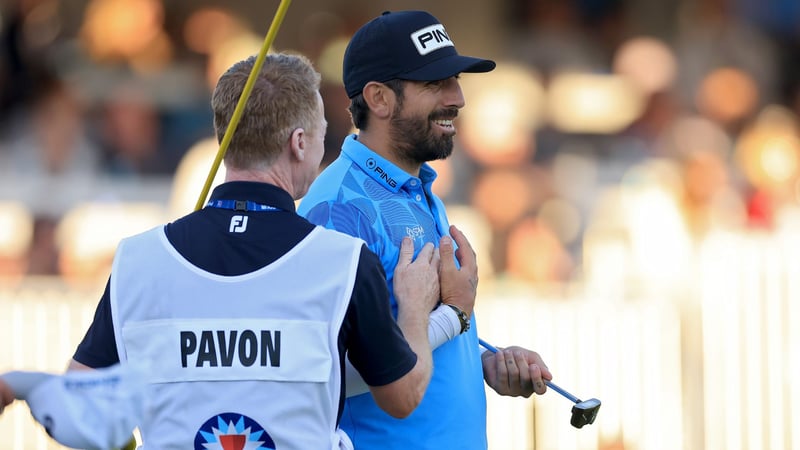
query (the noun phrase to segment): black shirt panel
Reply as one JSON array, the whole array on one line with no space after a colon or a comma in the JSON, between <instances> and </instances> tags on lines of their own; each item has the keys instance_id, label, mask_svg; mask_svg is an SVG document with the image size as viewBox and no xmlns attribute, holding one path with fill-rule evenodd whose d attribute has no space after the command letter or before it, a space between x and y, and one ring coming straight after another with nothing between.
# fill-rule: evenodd
<instances>
[{"instance_id":1,"label":"black shirt panel","mask_svg":"<svg viewBox=\"0 0 800 450\"><path fill-rule=\"evenodd\" d=\"M95 312L94 318L73 356L74 360L92 368L101 368L108 367L120 361L116 345L111 313L110 296L110 277L103 294Z\"/></svg>"},{"instance_id":2,"label":"black shirt panel","mask_svg":"<svg viewBox=\"0 0 800 450\"><path fill-rule=\"evenodd\" d=\"M416 354L410 349L392 315L388 300L379 300L389 298L388 288L385 282L385 272L379 258L365 244L362 249L352 300L349 306L347 318L343 325L343 333L340 333L340 347L342 338L346 339L346 346L349 350L349 360L370 386L381 386L395 381L413 368L417 360ZM382 336L388 331L394 336L391 340L374 340L369 336ZM384 369L376 371L375 367Z\"/></svg>"}]
</instances>

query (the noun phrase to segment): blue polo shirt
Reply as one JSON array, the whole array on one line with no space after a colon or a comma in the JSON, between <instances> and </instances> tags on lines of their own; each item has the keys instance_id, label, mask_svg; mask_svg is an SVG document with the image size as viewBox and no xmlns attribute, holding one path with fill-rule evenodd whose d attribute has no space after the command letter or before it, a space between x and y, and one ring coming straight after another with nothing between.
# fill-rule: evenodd
<instances>
[{"instance_id":1,"label":"blue polo shirt","mask_svg":"<svg viewBox=\"0 0 800 450\"><path fill-rule=\"evenodd\" d=\"M328 166L314 182L297 210L311 222L361 238L381 260L393 294L393 274L402 238L409 235L414 241L416 254L426 242L431 242L438 246L439 239L448 233L449 226L442 201L432 193L431 186L436 177L435 171L427 164L422 165L419 178L412 176L360 143L354 134L345 139L340 156ZM473 325L468 332L448 341L433 352L434 370L430 385L419 407L407 419L395 419L381 410L368 393L347 399L340 426L348 433L357 449L487 449L486 428L486 404L482 368L474 317ZM396 318L397 305L392 293L391 306Z\"/></svg>"}]
</instances>

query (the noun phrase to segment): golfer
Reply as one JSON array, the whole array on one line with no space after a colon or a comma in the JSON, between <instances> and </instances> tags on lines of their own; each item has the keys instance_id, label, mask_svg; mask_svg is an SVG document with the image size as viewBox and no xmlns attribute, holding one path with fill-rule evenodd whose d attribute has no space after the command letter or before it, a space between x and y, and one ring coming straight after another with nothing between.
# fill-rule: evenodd
<instances>
[{"instance_id":1,"label":"golfer","mask_svg":"<svg viewBox=\"0 0 800 450\"><path fill-rule=\"evenodd\" d=\"M457 113L466 104L457 78L461 72L488 72L496 67L493 61L459 55L448 32L435 17L424 11L387 12L360 27L345 50L343 78L346 91L351 100L350 111L354 126L360 131L345 138L340 156L317 178L299 207L299 212L313 222L363 239L380 258L392 286L403 282L392 276L404 239L414 239L416 248L453 236L458 247L460 268L450 281L441 280L442 302L431 315L430 341L435 345L433 378L420 406L407 419L400 420L383 412L373 395L365 394L348 397L342 424L358 449L487 449L485 383L500 395L527 396L546 392L545 380L553 378L538 353L519 347L508 347L497 353L481 352L473 309L478 278L475 258L465 236L448 222L443 202L430 189L437 174L426 162L447 157L452 153ZM392 307L399 311L398 299L394 297ZM448 257L442 252L442 263Z\"/></svg>"}]
</instances>

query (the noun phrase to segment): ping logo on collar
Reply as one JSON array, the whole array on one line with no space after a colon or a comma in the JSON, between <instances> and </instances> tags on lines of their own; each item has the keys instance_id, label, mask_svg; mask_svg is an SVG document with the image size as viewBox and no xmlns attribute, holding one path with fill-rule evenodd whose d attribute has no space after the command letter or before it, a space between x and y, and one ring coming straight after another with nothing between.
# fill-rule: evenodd
<instances>
[{"instance_id":1,"label":"ping logo on collar","mask_svg":"<svg viewBox=\"0 0 800 450\"><path fill-rule=\"evenodd\" d=\"M266 449L275 450L276 446L273 440L262 426L249 417L235 413L222 413L209 419L201 426L196 435L194 445L194 450L255 450Z\"/></svg>"},{"instance_id":2,"label":"ping logo on collar","mask_svg":"<svg viewBox=\"0 0 800 450\"><path fill-rule=\"evenodd\" d=\"M366 162L366 167L376 173L377 173L379 178L387 183L390 187L395 188L398 182L391 177L382 169L373 158L368 158Z\"/></svg>"},{"instance_id":3,"label":"ping logo on collar","mask_svg":"<svg viewBox=\"0 0 800 450\"><path fill-rule=\"evenodd\" d=\"M443 24L434 24L416 31L410 35L411 39L420 55L425 55L438 49L449 46L454 46L454 45L445 30Z\"/></svg>"}]
</instances>

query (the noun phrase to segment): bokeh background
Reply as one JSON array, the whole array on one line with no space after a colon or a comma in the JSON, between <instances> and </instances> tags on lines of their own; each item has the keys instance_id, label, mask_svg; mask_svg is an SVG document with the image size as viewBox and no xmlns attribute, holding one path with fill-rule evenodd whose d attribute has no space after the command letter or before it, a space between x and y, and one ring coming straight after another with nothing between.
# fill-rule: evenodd
<instances>
[{"instance_id":1,"label":"bokeh background","mask_svg":"<svg viewBox=\"0 0 800 450\"><path fill-rule=\"evenodd\" d=\"M348 38L363 23L385 10L427 9L444 23L459 52L497 60L495 72L461 76L467 104L459 117L455 156L434 164L441 175L435 187L448 206L452 222L464 228L479 251L481 277L477 322L482 337L498 346L518 344L540 351L560 385L582 399L596 397L603 401L596 423L578 430L569 425L571 403L552 391L534 399L501 398L488 392L491 449L800 449L800 366L800 4L795 0L484 0L395 1L294 0L272 48L306 54L323 74L323 94L329 126L323 165L336 158L342 138L352 132L341 77L341 58ZM0 3L0 369L62 370L90 321L118 240L193 210L215 154L209 99L215 80L231 63L258 52L279 2L243 0L5 0ZM24 404L15 404L0 419L0 449L59 449L30 418Z\"/></svg>"}]
</instances>

